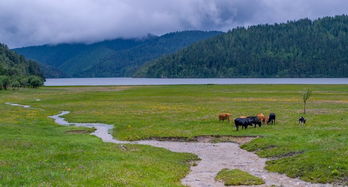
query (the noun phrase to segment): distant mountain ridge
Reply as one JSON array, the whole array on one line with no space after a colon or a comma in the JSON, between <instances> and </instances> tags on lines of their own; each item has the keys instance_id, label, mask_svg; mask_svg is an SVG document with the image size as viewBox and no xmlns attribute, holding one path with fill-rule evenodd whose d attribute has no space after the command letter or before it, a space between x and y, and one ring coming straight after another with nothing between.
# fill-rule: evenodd
<instances>
[{"instance_id":1,"label":"distant mountain ridge","mask_svg":"<svg viewBox=\"0 0 348 187\"><path fill-rule=\"evenodd\" d=\"M99 42L91 44L67 44L49 45L35 46L13 49L17 52L40 63L46 77L117 77L132 76L136 70L146 62L167 54L173 53L198 41L213 37L223 32L212 31L208 32L202 31L184 31L180 32L169 33L161 36L148 35L150 36L140 39L118 39Z\"/></svg>"},{"instance_id":2,"label":"distant mountain ridge","mask_svg":"<svg viewBox=\"0 0 348 187\"><path fill-rule=\"evenodd\" d=\"M327 17L318 19L313 21L308 19L303 19L296 21L291 21L281 24L252 26L247 28L242 27L234 29L225 34L220 35L194 44L175 53L164 56L146 63L143 67L139 68L135 74L136 77L179 78L201 78L218 77L222 78L229 77L348 77L348 16L342 15L343 16Z\"/></svg>"}]
</instances>

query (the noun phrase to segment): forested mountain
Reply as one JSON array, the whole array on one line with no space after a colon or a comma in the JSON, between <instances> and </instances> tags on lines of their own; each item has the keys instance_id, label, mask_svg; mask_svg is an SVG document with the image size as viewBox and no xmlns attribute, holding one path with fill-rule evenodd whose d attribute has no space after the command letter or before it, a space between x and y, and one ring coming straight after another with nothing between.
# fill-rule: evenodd
<instances>
[{"instance_id":1,"label":"forested mountain","mask_svg":"<svg viewBox=\"0 0 348 187\"><path fill-rule=\"evenodd\" d=\"M111 55L107 58L86 71L82 71L77 75L83 77L92 76L113 77L132 76L136 70L146 62L153 59L157 58L163 55L172 53L178 50L188 46L197 41L202 40L221 34L221 32L213 32L191 31L186 31L184 32L177 32L166 34L160 37L155 37L135 47L126 50L120 51Z\"/></svg>"},{"instance_id":2,"label":"forested mountain","mask_svg":"<svg viewBox=\"0 0 348 187\"><path fill-rule=\"evenodd\" d=\"M7 46L3 44L0 44L0 90L10 87L16 88L29 86L34 87L41 86L43 83L43 77L38 64L35 62L30 60L26 60L23 56L17 54L13 51L9 50Z\"/></svg>"},{"instance_id":3,"label":"forested mountain","mask_svg":"<svg viewBox=\"0 0 348 187\"><path fill-rule=\"evenodd\" d=\"M116 40L105 41L92 44L69 44L47 45L27 47L14 49L17 52L21 54L30 59L32 59L40 63L44 72L47 77L71 77L77 71L81 71L87 69L91 67L96 63L103 60L108 56L115 52L133 47L138 45L144 42L144 40L126 39L114 39Z\"/></svg>"},{"instance_id":4,"label":"forested mountain","mask_svg":"<svg viewBox=\"0 0 348 187\"><path fill-rule=\"evenodd\" d=\"M42 72L44 77L58 78L61 77L67 77L67 75L57 68L56 68L53 66L42 63L38 63Z\"/></svg>"},{"instance_id":5,"label":"forested mountain","mask_svg":"<svg viewBox=\"0 0 348 187\"><path fill-rule=\"evenodd\" d=\"M70 77L118 77L131 76L139 66L143 65L147 61L152 60L163 55L175 52L178 50L188 46L193 43L222 33L220 32L186 31L183 32L177 32L166 34L162 36L156 36L150 35L142 39L119 39L100 42L92 44L69 44L49 45L29 47L14 49L19 53L29 58L49 66L44 66L45 74L49 77L65 76ZM52 67L57 69L65 74L60 74L52 69Z\"/></svg>"},{"instance_id":6,"label":"forested mountain","mask_svg":"<svg viewBox=\"0 0 348 187\"><path fill-rule=\"evenodd\" d=\"M207 40L198 42L189 47L183 49L174 54L167 55L147 63L136 72L135 76L140 77L234 77L348 77L348 16L344 16L326 17L312 21L308 19L303 19L296 21L292 21L282 24L252 26L247 28L242 27L234 29L226 33Z\"/></svg>"}]
</instances>

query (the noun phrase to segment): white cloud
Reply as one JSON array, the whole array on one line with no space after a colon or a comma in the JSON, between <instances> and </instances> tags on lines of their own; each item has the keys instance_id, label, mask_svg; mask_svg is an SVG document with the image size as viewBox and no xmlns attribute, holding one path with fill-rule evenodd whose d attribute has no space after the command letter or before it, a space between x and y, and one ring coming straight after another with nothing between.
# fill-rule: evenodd
<instances>
[{"instance_id":1,"label":"white cloud","mask_svg":"<svg viewBox=\"0 0 348 187\"><path fill-rule=\"evenodd\" d=\"M227 30L236 26L280 22L306 17L314 18L324 16L348 13L348 4L346 0L232 0L0 0L0 42L6 43L13 47L48 43L77 42L91 42L120 37L140 37L149 33L158 34L180 30L200 29L205 30Z\"/></svg>"}]
</instances>

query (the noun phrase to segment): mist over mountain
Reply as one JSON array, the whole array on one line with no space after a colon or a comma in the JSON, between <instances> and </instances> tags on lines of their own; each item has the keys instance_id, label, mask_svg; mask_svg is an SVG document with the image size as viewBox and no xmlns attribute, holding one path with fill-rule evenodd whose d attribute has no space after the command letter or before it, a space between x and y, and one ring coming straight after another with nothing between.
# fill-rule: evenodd
<instances>
[{"instance_id":1,"label":"mist over mountain","mask_svg":"<svg viewBox=\"0 0 348 187\"><path fill-rule=\"evenodd\" d=\"M307 17L313 19L320 17L344 14L348 13L348 4L346 0L230 0L148 0L144 1L134 0L54 0L0 0L0 41L14 48L36 45L70 43L90 43L117 38L134 38L146 36L148 32L159 35L171 32L187 30L206 30L211 31L216 30L225 32L239 26L247 26L259 24L286 22L288 20L294 20Z\"/></svg>"},{"instance_id":2,"label":"mist over mountain","mask_svg":"<svg viewBox=\"0 0 348 187\"><path fill-rule=\"evenodd\" d=\"M169 54L188 46L195 42L222 34L222 32L212 31L208 32L200 31L185 31L170 33L160 36L151 35L138 39L117 39L99 42L91 44L69 44L47 45L18 48L13 50L31 59L41 63L46 77L117 77L132 76L136 69L141 66L146 62L166 54Z\"/></svg>"}]
</instances>

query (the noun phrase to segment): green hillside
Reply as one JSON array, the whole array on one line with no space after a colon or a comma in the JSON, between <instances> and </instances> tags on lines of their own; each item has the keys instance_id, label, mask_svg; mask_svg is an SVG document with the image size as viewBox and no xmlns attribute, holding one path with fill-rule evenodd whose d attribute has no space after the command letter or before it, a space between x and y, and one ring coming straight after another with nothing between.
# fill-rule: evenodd
<instances>
[{"instance_id":1,"label":"green hillside","mask_svg":"<svg viewBox=\"0 0 348 187\"><path fill-rule=\"evenodd\" d=\"M192 77L348 77L348 16L344 16L327 17L312 21L308 19L302 19L281 24L252 26L247 28L242 27L234 29L225 34L203 41L197 43L174 54L168 55L147 63L136 72L135 76L140 77L169 77L173 78Z\"/></svg>"},{"instance_id":2,"label":"green hillside","mask_svg":"<svg viewBox=\"0 0 348 187\"><path fill-rule=\"evenodd\" d=\"M142 39L118 39L90 44L70 44L48 45L28 47L14 49L19 53L42 64L49 65L61 71L64 74L60 74L52 69L47 69L43 68L47 77L56 77L57 75L63 77L121 77L133 75L137 68L141 66L146 62L167 54L173 53L198 41L221 34L221 32L186 31L185 31L181 32L178 32L166 34L162 36L156 36L150 35Z\"/></svg>"},{"instance_id":3,"label":"green hillside","mask_svg":"<svg viewBox=\"0 0 348 187\"><path fill-rule=\"evenodd\" d=\"M6 89L9 87L15 88L22 87L26 87L28 86L33 87L37 87L42 85L44 80L38 64L35 62L30 60L26 60L23 56L19 55L13 51L9 50L7 46L3 44L0 44L0 90Z\"/></svg>"},{"instance_id":4,"label":"green hillside","mask_svg":"<svg viewBox=\"0 0 348 187\"><path fill-rule=\"evenodd\" d=\"M221 32L213 32L191 31L186 31L182 32L177 32L166 34L160 37L156 37L141 44L133 48L121 51L113 54L103 61L94 65L94 66L85 71L81 71L77 76L86 77L90 76L105 77L120 77L124 76L128 77L133 75L136 70L146 62L157 58L163 55L169 54L188 46L200 40L202 40L221 34Z\"/></svg>"},{"instance_id":5,"label":"green hillside","mask_svg":"<svg viewBox=\"0 0 348 187\"><path fill-rule=\"evenodd\" d=\"M133 47L143 42L142 40L127 39L114 39L116 40L104 41L92 44L65 44L51 45L33 46L21 48L13 49L17 52L23 55L28 58L36 61L40 63L43 68L46 77L70 77L77 71L83 70L98 62L96 59L101 60L106 58L110 54L106 52L109 51L115 52L121 50ZM102 48L105 52L100 52Z\"/></svg>"}]
</instances>

